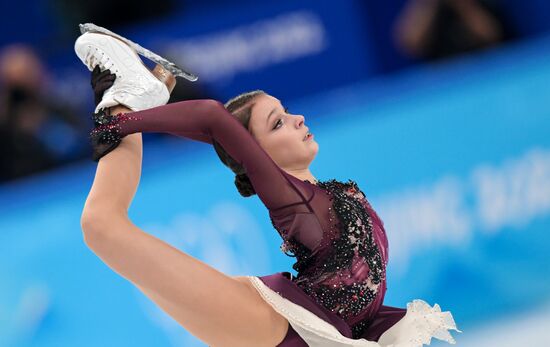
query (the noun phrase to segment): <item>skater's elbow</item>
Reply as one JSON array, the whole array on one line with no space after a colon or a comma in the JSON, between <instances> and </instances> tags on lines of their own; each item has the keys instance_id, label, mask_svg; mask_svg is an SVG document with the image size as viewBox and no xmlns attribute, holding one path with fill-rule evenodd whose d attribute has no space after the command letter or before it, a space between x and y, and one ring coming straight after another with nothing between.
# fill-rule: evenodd
<instances>
[{"instance_id":1,"label":"skater's elbow","mask_svg":"<svg viewBox=\"0 0 550 347\"><path fill-rule=\"evenodd\" d=\"M227 112L225 108L223 103L217 100L213 99L204 99L202 101L205 108L206 106L207 110L209 110L211 114L217 114L221 112L219 111Z\"/></svg>"},{"instance_id":2,"label":"skater's elbow","mask_svg":"<svg viewBox=\"0 0 550 347\"><path fill-rule=\"evenodd\" d=\"M214 108L224 108L224 107L223 103L215 99L202 99L202 101L206 106Z\"/></svg>"},{"instance_id":3,"label":"skater's elbow","mask_svg":"<svg viewBox=\"0 0 550 347\"><path fill-rule=\"evenodd\" d=\"M85 244L90 248L94 248L98 245L103 243L107 240L106 236L111 233L116 229L118 224L122 222L121 217L118 215L95 210L85 209L81 216L80 223Z\"/></svg>"}]
</instances>

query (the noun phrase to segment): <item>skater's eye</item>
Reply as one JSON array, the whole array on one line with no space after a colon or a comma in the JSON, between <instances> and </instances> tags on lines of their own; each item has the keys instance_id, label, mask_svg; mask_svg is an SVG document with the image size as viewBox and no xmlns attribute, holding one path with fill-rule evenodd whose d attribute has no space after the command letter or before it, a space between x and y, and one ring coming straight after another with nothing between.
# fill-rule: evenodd
<instances>
[{"instance_id":1,"label":"skater's eye","mask_svg":"<svg viewBox=\"0 0 550 347\"><path fill-rule=\"evenodd\" d=\"M281 118L280 120L279 118L275 124L274 130L280 128L276 125L281 124L282 124Z\"/></svg>"},{"instance_id":2,"label":"skater's eye","mask_svg":"<svg viewBox=\"0 0 550 347\"><path fill-rule=\"evenodd\" d=\"M275 127L272 129L274 130L280 127L277 126L279 125L277 124L282 123L281 120L282 119L278 119L275 124ZM288 109L286 106L284 109L284 112L288 114Z\"/></svg>"}]
</instances>

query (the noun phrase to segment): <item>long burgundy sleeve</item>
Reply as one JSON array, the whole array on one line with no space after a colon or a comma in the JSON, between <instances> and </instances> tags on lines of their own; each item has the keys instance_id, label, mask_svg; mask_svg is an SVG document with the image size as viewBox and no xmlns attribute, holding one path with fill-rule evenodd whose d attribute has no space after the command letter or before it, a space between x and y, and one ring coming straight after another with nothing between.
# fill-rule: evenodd
<instances>
[{"instance_id":1,"label":"long burgundy sleeve","mask_svg":"<svg viewBox=\"0 0 550 347\"><path fill-rule=\"evenodd\" d=\"M284 171L276 164L244 126L231 114L225 108L222 103L211 99L191 100L173 103L141 111L126 113L118 123L119 132L122 137L132 133L147 132L167 133L212 144L214 140L219 143L230 156L243 166L257 194L267 208L271 210L277 210L290 205L300 205L306 201L304 195L296 186Z\"/></svg>"}]
</instances>

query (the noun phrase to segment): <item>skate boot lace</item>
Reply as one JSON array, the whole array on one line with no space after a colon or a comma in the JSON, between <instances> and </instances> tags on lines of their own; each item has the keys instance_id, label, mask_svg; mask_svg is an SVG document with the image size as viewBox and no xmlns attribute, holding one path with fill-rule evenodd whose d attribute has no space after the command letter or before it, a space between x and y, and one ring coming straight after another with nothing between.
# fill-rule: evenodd
<instances>
[{"instance_id":1,"label":"skate boot lace","mask_svg":"<svg viewBox=\"0 0 550 347\"><path fill-rule=\"evenodd\" d=\"M120 72L116 67L111 59L100 49L96 47L88 46L88 50L85 59L85 63L91 71L97 64L103 70L110 69L114 66L115 68L111 72L116 74L117 77L122 78L123 77Z\"/></svg>"},{"instance_id":2,"label":"skate boot lace","mask_svg":"<svg viewBox=\"0 0 550 347\"><path fill-rule=\"evenodd\" d=\"M91 71L97 64L103 70L108 69L117 76L115 83L110 89L110 92L120 91L122 96L127 93L140 96L147 92L147 88L145 86L150 83L143 76L139 75L129 78L124 79L120 71L109 57L109 56L100 49L96 47L88 46L88 50L85 59L85 63ZM117 82L122 82L123 79L125 83L117 83Z\"/></svg>"}]
</instances>

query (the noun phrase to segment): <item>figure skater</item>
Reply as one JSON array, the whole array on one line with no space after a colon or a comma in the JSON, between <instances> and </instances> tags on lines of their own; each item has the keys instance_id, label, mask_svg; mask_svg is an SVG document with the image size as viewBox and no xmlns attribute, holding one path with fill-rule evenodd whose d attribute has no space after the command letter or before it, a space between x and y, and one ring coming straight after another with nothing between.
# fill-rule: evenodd
<instances>
[{"instance_id":1,"label":"figure skater","mask_svg":"<svg viewBox=\"0 0 550 347\"><path fill-rule=\"evenodd\" d=\"M388 260L388 243L382 222L355 181L317 180L308 168L320 149L301 114L290 114L280 100L260 90L244 93L223 104L211 99L184 101L165 105L169 97L169 89L145 67L134 50L124 43L108 35L88 32L79 37L75 44L76 53L92 73L92 83L98 104L93 117L95 125L90 136L98 168L81 216L81 224L86 245L111 268L132 283L194 336L212 347L292 347L311 346L414 347L430 343L432 337L455 343L448 330L457 330L450 312L442 312L437 304L432 307L421 300L412 300L405 309L383 305L386 288L386 267ZM263 276L228 276L141 230L131 222L127 212L140 180L142 156L142 132L166 133L211 144L223 163L235 173L235 184L241 196L248 197L256 194L268 210L272 224L283 240L281 248L287 255L296 257L295 268L297 276L284 272Z\"/></svg>"}]
</instances>

